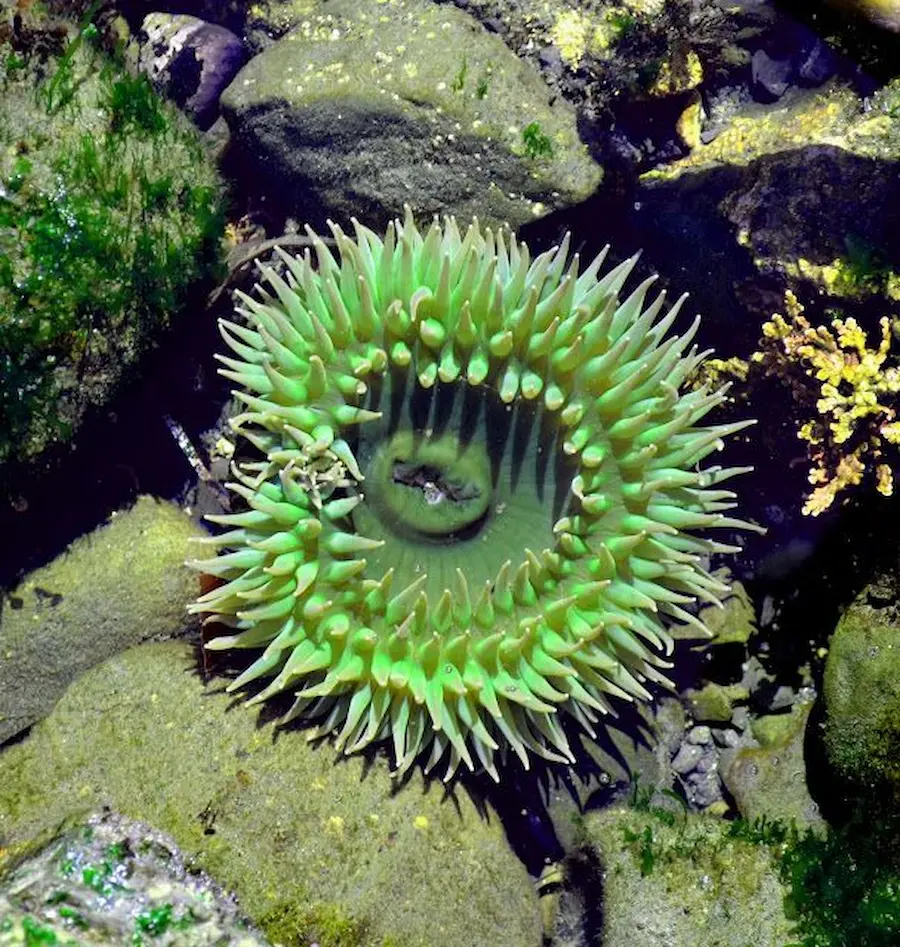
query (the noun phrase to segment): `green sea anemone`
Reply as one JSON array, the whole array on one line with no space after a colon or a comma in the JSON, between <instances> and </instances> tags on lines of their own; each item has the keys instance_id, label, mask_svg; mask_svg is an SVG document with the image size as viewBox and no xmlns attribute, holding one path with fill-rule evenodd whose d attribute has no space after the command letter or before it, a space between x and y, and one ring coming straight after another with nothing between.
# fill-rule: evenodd
<instances>
[{"instance_id":1,"label":"green sea anemone","mask_svg":"<svg viewBox=\"0 0 900 947\"><path fill-rule=\"evenodd\" d=\"M390 737L399 773L427 753L426 772L446 757L448 779L461 763L497 777L496 753L510 747L527 767L530 754L565 763L574 758L561 719L567 714L591 735L615 698L649 700L648 683L663 684L673 643L667 623L702 626L690 609L695 602L717 602L727 588L704 569L708 554L735 548L691 534L697 528L747 526L726 515L734 494L717 486L744 468L698 467L726 436L750 423L698 426L725 391L677 391L705 354L690 346L698 321L681 336L667 336L683 300L663 314L664 293L644 307L649 278L620 303L618 295L635 263L633 258L600 276L603 253L579 275L578 255L568 262L568 240L535 258L509 233L470 225L463 236L452 217L421 234L409 211L380 237L354 221L355 239L331 224L338 257L310 230L317 263L280 252L284 275L266 266L255 298L239 293L246 322L222 321L221 330L235 357L220 357L245 409L231 424L263 457L234 465L231 489L246 501L246 511L209 518L229 529L208 539L222 554L193 566L224 581L191 606L234 631L207 642L210 649L264 649L229 689L270 678L251 703L291 689L297 698L287 716L322 720L312 737L332 733L347 754Z\"/></svg>"}]
</instances>

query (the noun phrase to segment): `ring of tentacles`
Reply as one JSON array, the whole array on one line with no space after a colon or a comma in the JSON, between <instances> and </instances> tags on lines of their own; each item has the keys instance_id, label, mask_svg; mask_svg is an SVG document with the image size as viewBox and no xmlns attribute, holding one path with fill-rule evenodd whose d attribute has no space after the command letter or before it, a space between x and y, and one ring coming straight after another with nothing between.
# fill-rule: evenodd
<instances>
[{"instance_id":1,"label":"ring of tentacles","mask_svg":"<svg viewBox=\"0 0 900 947\"><path fill-rule=\"evenodd\" d=\"M509 232L472 225L462 234L451 217L421 233L408 212L381 236L355 222L353 238L332 224L336 254L310 230L315 256L278 253L283 267L264 267L254 296L239 294L241 320L220 323L232 356L219 356L244 408L231 424L259 453L259 459L234 465L230 489L245 500L244 511L209 517L228 529L205 540L218 548L218 557L191 564L221 581L191 606L232 631L210 640L208 649L255 649L254 659L230 689L265 681L252 703L289 690L297 697L286 719L304 715L347 754L389 739L399 773L421 758L427 770L445 760L447 779L462 765L497 775L498 752L572 761L565 715L592 735L617 698L649 700L648 684L665 684L674 622L704 632L693 604L718 601L727 588L704 569L710 553L734 549L693 531L748 525L726 515L734 495L718 486L741 469L699 466L743 422L709 427L698 423L724 396L723 390L678 390L705 355L692 346L697 320L681 335L668 335L683 300L664 312L664 293L645 305L651 278L619 300L635 259L601 273L603 253L582 272L566 241L535 258Z\"/></svg>"}]
</instances>

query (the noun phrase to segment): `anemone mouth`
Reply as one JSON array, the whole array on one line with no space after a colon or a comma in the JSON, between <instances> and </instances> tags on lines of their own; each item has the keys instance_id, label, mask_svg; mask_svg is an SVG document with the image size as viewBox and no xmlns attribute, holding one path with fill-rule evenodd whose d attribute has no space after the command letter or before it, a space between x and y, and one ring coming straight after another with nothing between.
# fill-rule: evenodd
<instances>
[{"instance_id":1,"label":"anemone mouth","mask_svg":"<svg viewBox=\"0 0 900 947\"><path fill-rule=\"evenodd\" d=\"M425 575L423 590L431 603L458 584L456 570L461 568L471 589L493 582L506 563L516 570L525 559L526 549L544 550L555 546L554 524L570 501L570 487L578 466L560 450L560 427L552 414L529 402L502 403L493 384L473 387L462 381L422 388L411 372L395 371L371 389L365 407L381 416L357 428L350 442L364 477L361 488L365 500L352 513L355 532L384 543L367 554L367 574L382 575L390 568L401 588Z\"/></svg>"},{"instance_id":2,"label":"anemone mouth","mask_svg":"<svg viewBox=\"0 0 900 947\"><path fill-rule=\"evenodd\" d=\"M322 721L314 736L332 733L346 753L389 738L400 773L427 752L426 771L445 758L448 779L461 764L497 775L495 754L511 748L527 767L532 754L567 763L573 756L559 717L569 715L591 734L613 699L650 699L646 684L664 684L673 620L705 631L688 606L699 600L716 602L726 588L702 568L703 556L733 548L692 534L695 528L748 525L724 515L734 496L716 486L740 470L698 466L739 424L705 427L697 423L725 394L704 389L678 395L678 385L704 357L690 346L697 323L681 336L667 336L681 302L662 315L663 293L645 308L648 280L623 301L618 298L634 259L599 277L602 255L580 274L578 256L568 263L567 241L532 260L525 245L472 223L463 237L452 218L420 235L409 213L381 238L357 224L355 241L333 224L339 259L311 232L318 261L281 254L288 278L267 267L256 297L240 296L247 323L223 322L221 332L237 357L220 357L246 408L231 424L261 452L262 460L234 467L233 490L247 501L246 511L210 519L231 528L208 540L224 552L194 566L227 580L191 606L234 628L207 647L263 649L230 689L269 679L253 702L292 689L297 699L287 719L302 714Z\"/></svg>"}]
</instances>

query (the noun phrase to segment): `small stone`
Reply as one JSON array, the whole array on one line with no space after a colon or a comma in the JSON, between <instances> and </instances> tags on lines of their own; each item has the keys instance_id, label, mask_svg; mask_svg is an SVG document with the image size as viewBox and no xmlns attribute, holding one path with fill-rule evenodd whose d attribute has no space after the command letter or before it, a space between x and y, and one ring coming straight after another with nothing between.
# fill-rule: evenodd
<instances>
[{"instance_id":1,"label":"small stone","mask_svg":"<svg viewBox=\"0 0 900 947\"><path fill-rule=\"evenodd\" d=\"M798 68L798 83L808 87L815 87L821 85L833 76L837 67L837 57L828 45L820 39L816 38L811 46L806 52Z\"/></svg>"},{"instance_id":2,"label":"small stone","mask_svg":"<svg viewBox=\"0 0 900 947\"><path fill-rule=\"evenodd\" d=\"M728 748L737 746L740 740L739 734L734 729L728 728L713 728L712 733L713 739L716 745L722 748Z\"/></svg>"},{"instance_id":3,"label":"small stone","mask_svg":"<svg viewBox=\"0 0 900 947\"><path fill-rule=\"evenodd\" d=\"M688 743L683 743L673 760L671 765L673 770L680 775L684 775L694 769L701 758L703 754L703 748L697 745Z\"/></svg>"},{"instance_id":4,"label":"small stone","mask_svg":"<svg viewBox=\"0 0 900 947\"><path fill-rule=\"evenodd\" d=\"M694 727L687 733L687 741L692 744L702 745L706 745L710 743L712 739L712 733L708 726L703 725Z\"/></svg>"},{"instance_id":5,"label":"small stone","mask_svg":"<svg viewBox=\"0 0 900 947\"><path fill-rule=\"evenodd\" d=\"M794 71L794 65L790 59L775 59L771 57L763 50L759 49L753 55L751 63L751 91L755 99L760 102L771 103L776 101L788 90Z\"/></svg>"},{"instance_id":6,"label":"small stone","mask_svg":"<svg viewBox=\"0 0 900 947\"><path fill-rule=\"evenodd\" d=\"M560 51L554 46L543 47L539 54L539 61L542 67L554 70L559 69L562 63Z\"/></svg>"},{"instance_id":7,"label":"small stone","mask_svg":"<svg viewBox=\"0 0 900 947\"><path fill-rule=\"evenodd\" d=\"M689 690L686 695L688 709L696 720L713 723L730 721L733 713L733 705L726 688L718 684L713 683L705 685L701 690Z\"/></svg>"},{"instance_id":8,"label":"small stone","mask_svg":"<svg viewBox=\"0 0 900 947\"><path fill-rule=\"evenodd\" d=\"M796 695L792 688L785 685L778 685L772 680L763 680L753 692L751 703L756 713L762 715L789 710L797 701Z\"/></svg>"}]
</instances>

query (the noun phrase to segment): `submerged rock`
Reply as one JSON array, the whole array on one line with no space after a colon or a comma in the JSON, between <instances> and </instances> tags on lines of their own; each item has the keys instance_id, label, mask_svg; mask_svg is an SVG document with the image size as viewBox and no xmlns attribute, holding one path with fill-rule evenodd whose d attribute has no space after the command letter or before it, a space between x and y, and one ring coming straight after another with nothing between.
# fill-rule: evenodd
<instances>
[{"instance_id":1,"label":"submerged rock","mask_svg":"<svg viewBox=\"0 0 900 947\"><path fill-rule=\"evenodd\" d=\"M529 876L508 845L496 813L481 812L462 790L449 796L440 785L424 785L418 773L398 790L382 757L337 759L328 744L311 747L297 730L276 733L273 725L260 726L257 711L238 705L216 685L205 688L196 673L189 648L167 642L133 649L88 672L71 686L54 711L24 741L6 748L0 761L0 846L8 848L34 837L66 818L106 806L159 827L223 885L235 892L241 904L273 941L285 943L337 942L334 931L344 931L345 943L360 947L381 947L389 937L394 947L536 947L542 942L538 897Z\"/></svg>"},{"instance_id":2,"label":"submerged rock","mask_svg":"<svg viewBox=\"0 0 900 947\"><path fill-rule=\"evenodd\" d=\"M0 663L0 744L19 733L47 714L72 680L89 668L142 641L182 635L192 623L184 608L197 595L197 577L183 565L190 554L189 539L205 533L175 505L142 495L132 508L115 513L108 523L76 541L53 562L29 574L5 599L0 617L2 656Z\"/></svg>"},{"instance_id":3,"label":"submerged rock","mask_svg":"<svg viewBox=\"0 0 900 947\"><path fill-rule=\"evenodd\" d=\"M631 809L615 808L586 815L582 825L584 853L569 860L568 872L573 884L591 883L589 865L599 867L602 873L602 942L605 947L753 947L780 947L791 940L792 924L785 915L785 891L769 849L730 835L728 823L719 819L660 809L644 812Z\"/></svg>"},{"instance_id":4,"label":"submerged rock","mask_svg":"<svg viewBox=\"0 0 900 947\"><path fill-rule=\"evenodd\" d=\"M744 819L752 820L761 818L782 820L786 823L793 821L799 826L823 827L823 820L807 786L804 752L804 740L812 703L796 704L791 713L757 718L752 726L756 744L727 750L722 755L722 778Z\"/></svg>"},{"instance_id":5,"label":"submerged rock","mask_svg":"<svg viewBox=\"0 0 900 947\"><path fill-rule=\"evenodd\" d=\"M332 0L242 69L222 97L223 112L231 128L238 159L251 186L264 185L282 200L287 193L308 219L315 213L342 221L365 214L367 225L380 227L410 204L417 217L453 212L463 221L476 214L483 223L507 222L515 228L546 213L590 197L601 179L601 171L579 139L573 108L560 100L548 105L551 97L537 70L517 58L502 41L452 5L438 5L422 0L390 0L374 5L347 0Z\"/></svg>"},{"instance_id":6,"label":"submerged rock","mask_svg":"<svg viewBox=\"0 0 900 947\"><path fill-rule=\"evenodd\" d=\"M881 583L886 589L874 582L842 615L830 643L823 684L825 707L824 743L830 766L844 783L858 789L889 789L900 799L900 622L898 618L896 580L890 579Z\"/></svg>"},{"instance_id":7,"label":"submerged rock","mask_svg":"<svg viewBox=\"0 0 900 947\"><path fill-rule=\"evenodd\" d=\"M219 97L248 57L239 37L224 27L208 23L194 16L153 13L145 17L141 28L147 40L141 51L141 67L151 79L158 91L175 101L203 131L209 128L217 117Z\"/></svg>"},{"instance_id":8,"label":"submerged rock","mask_svg":"<svg viewBox=\"0 0 900 947\"><path fill-rule=\"evenodd\" d=\"M264 947L269 943L243 920L234 900L223 892L209 876L189 866L171 839L142 823L108 812L94 816L84 824L64 832L37 851L17 861L16 866L2 873L4 858L0 853L0 945L77 944L139 946L148 942L161 947Z\"/></svg>"}]
</instances>

